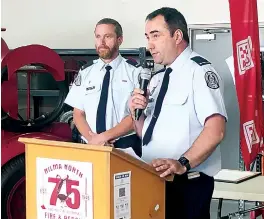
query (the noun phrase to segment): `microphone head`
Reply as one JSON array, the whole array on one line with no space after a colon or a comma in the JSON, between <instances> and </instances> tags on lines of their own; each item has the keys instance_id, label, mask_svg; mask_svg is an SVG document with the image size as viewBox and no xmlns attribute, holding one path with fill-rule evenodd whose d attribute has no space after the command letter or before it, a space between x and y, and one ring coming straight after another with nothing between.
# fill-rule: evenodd
<instances>
[{"instance_id":1,"label":"microphone head","mask_svg":"<svg viewBox=\"0 0 264 219\"><path fill-rule=\"evenodd\" d=\"M143 79L144 80L150 80L151 78L151 73L150 69L146 68L143 68L139 75L139 81Z\"/></svg>"}]
</instances>

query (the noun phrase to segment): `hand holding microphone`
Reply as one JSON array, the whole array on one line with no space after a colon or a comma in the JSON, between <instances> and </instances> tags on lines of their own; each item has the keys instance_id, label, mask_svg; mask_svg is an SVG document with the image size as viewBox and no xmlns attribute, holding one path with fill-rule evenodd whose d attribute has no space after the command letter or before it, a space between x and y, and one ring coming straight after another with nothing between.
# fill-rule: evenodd
<instances>
[{"instance_id":1,"label":"hand holding microphone","mask_svg":"<svg viewBox=\"0 0 264 219\"><path fill-rule=\"evenodd\" d=\"M147 107L148 101L148 90L147 90L149 82L151 78L151 73L149 69L144 68L140 75L139 76L139 88L136 88L133 92L132 96L129 102L129 106L130 110L132 113L135 120L139 120L139 119L142 114L143 110Z\"/></svg>"}]
</instances>

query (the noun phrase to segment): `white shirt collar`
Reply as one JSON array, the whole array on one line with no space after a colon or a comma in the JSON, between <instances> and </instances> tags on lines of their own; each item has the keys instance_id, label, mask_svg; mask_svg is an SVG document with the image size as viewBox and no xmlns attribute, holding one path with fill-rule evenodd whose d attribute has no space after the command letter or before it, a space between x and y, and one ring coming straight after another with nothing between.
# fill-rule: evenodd
<instances>
[{"instance_id":1,"label":"white shirt collar","mask_svg":"<svg viewBox=\"0 0 264 219\"><path fill-rule=\"evenodd\" d=\"M112 68L114 72L118 67L122 60L122 56L119 54L116 58L109 63L107 63L103 62L103 60L99 58L98 61L98 63L100 71L104 70L104 68L108 65L110 65Z\"/></svg>"},{"instance_id":2,"label":"white shirt collar","mask_svg":"<svg viewBox=\"0 0 264 219\"><path fill-rule=\"evenodd\" d=\"M173 71L176 71L182 67L184 63L187 63L185 62L189 59L192 52L192 50L189 46L187 47L186 47L184 51L177 57L171 65L166 67L166 68L171 67Z\"/></svg>"}]
</instances>

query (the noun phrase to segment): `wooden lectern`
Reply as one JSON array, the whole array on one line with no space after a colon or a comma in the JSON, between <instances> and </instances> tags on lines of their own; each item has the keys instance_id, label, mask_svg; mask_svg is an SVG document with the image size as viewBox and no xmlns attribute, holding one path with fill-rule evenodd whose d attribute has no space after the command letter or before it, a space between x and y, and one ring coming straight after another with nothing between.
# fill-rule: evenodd
<instances>
[{"instance_id":1,"label":"wooden lectern","mask_svg":"<svg viewBox=\"0 0 264 219\"><path fill-rule=\"evenodd\" d=\"M64 142L43 140L30 138L19 138L19 141L25 143L26 159L26 219L135 219L165 219L165 180L159 177L152 167L132 156L120 150L106 146L96 146Z\"/></svg>"}]
</instances>

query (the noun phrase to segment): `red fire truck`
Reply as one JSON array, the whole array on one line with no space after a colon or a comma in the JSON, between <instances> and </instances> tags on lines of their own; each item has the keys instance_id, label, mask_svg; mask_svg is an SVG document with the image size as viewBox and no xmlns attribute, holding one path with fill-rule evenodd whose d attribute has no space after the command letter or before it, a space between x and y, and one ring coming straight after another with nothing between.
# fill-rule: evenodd
<instances>
[{"instance_id":1,"label":"red fire truck","mask_svg":"<svg viewBox=\"0 0 264 219\"><path fill-rule=\"evenodd\" d=\"M44 46L38 45L30 45L17 48L11 51L8 47L5 41L1 38L1 45L2 49L1 56L1 99L2 97L1 110L1 167L2 171L1 175L2 179L1 183L2 191L2 213L1 218L6 219L25 219L25 160L24 156L25 150L24 144L17 141L20 136L34 138L63 141L71 141L71 129L68 123L58 122L58 119L65 109L64 104L64 100L68 92L69 87L65 80L65 72L64 63L60 56L52 50ZM35 74L44 75L49 74L52 81L56 88L52 91L48 89L40 89L33 91L31 79ZM51 105L45 104L45 108L41 107L40 101L43 101L43 96L55 97L56 104ZM25 84L24 89L19 89L24 79Z\"/></svg>"}]
</instances>

